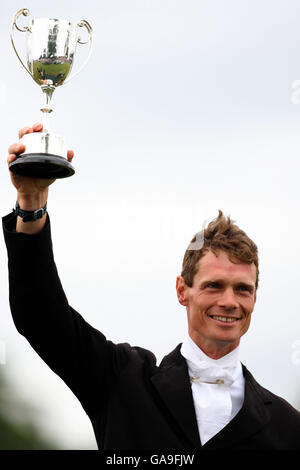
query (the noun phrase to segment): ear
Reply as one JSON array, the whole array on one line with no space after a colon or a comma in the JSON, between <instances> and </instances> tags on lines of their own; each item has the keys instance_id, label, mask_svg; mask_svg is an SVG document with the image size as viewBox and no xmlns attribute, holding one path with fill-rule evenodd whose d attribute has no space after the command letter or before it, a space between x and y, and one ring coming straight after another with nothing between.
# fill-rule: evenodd
<instances>
[{"instance_id":1,"label":"ear","mask_svg":"<svg viewBox=\"0 0 300 470\"><path fill-rule=\"evenodd\" d=\"M177 276L176 281L176 289L178 300L180 304L187 307L188 306L188 302L187 293L188 287L185 282L182 276Z\"/></svg>"}]
</instances>

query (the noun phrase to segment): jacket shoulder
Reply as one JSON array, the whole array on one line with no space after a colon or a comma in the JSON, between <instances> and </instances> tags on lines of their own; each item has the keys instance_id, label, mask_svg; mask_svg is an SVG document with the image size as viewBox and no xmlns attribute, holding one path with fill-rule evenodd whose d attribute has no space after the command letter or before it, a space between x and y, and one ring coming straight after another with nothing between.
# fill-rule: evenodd
<instances>
[{"instance_id":1,"label":"jacket shoulder","mask_svg":"<svg viewBox=\"0 0 300 470\"><path fill-rule=\"evenodd\" d=\"M284 398L272 392L258 383L254 378L247 368L243 364L243 371L245 378L251 385L261 397L266 405L272 405L268 407L272 415L276 416L284 422L288 420L290 424L294 424L298 427L300 432L300 412L294 407Z\"/></svg>"},{"instance_id":2,"label":"jacket shoulder","mask_svg":"<svg viewBox=\"0 0 300 470\"><path fill-rule=\"evenodd\" d=\"M133 363L143 363L151 367L156 367L156 357L153 352L147 349L143 348L139 346L133 346L128 343L120 343L116 344L108 340L109 347L115 351L114 355L117 361L122 365L122 369L126 364Z\"/></svg>"},{"instance_id":3,"label":"jacket shoulder","mask_svg":"<svg viewBox=\"0 0 300 470\"><path fill-rule=\"evenodd\" d=\"M294 407L285 399L262 387L265 393L269 395L270 399L271 402L274 407L274 412L275 410L279 413L283 413L291 419L294 419L296 423L300 426L300 412Z\"/></svg>"}]
</instances>

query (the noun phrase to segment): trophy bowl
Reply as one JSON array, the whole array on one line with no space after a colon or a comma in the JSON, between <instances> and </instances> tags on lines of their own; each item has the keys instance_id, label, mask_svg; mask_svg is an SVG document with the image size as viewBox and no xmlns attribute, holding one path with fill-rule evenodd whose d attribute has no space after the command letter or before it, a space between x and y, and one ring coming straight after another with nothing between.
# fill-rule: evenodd
<instances>
[{"instance_id":1,"label":"trophy bowl","mask_svg":"<svg viewBox=\"0 0 300 470\"><path fill-rule=\"evenodd\" d=\"M42 115L43 131L24 135L20 141L26 148L25 152L17 156L16 160L9 165L9 169L13 172L20 175L41 178L63 178L74 175L75 171L73 167L67 160L67 150L64 137L51 132L49 122L49 116L52 111L51 101L54 90L59 86L67 82L81 71L86 64L91 54L92 38L92 28L86 20L82 20L78 23L74 24L66 20L47 18L40 18L32 19L28 26L22 28L18 26L17 21L20 15L29 16L29 10L25 8L18 11L13 19L11 35L12 44L16 54L22 65L40 87L44 96L44 103L41 109ZM71 78L70 75L78 43L90 45L88 55L85 61L76 73ZM26 33L26 51L27 67L23 62L19 55L14 42L13 33L14 29ZM89 40L84 42L79 35L80 27L86 27L89 34Z\"/></svg>"}]
</instances>

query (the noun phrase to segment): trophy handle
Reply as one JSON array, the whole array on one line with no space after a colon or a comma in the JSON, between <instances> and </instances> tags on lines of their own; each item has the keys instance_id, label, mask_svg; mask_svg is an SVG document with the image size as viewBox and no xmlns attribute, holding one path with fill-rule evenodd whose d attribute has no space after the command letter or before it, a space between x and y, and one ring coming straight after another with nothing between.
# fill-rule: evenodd
<instances>
[{"instance_id":1,"label":"trophy handle","mask_svg":"<svg viewBox=\"0 0 300 470\"><path fill-rule=\"evenodd\" d=\"M11 40L13 48L20 62L25 69L30 75L32 78L32 75L30 71L23 62L21 58L20 57L15 45L13 36L14 28L21 32L31 32L31 31L30 27L26 26L22 28L17 25L17 20L21 15L26 16L30 14L29 10L27 8L23 8L18 11L15 15L13 19L11 30Z\"/></svg>"},{"instance_id":2,"label":"trophy handle","mask_svg":"<svg viewBox=\"0 0 300 470\"><path fill-rule=\"evenodd\" d=\"M88 55L86 59L79 69L71 76L67 78L64 82L64 84L68 83L68 82L81 72L86 65L91 55L92 50L93 34L93 30L90 24L85 20L81 20L77 25L79 27L86 27L87 30L89 34L89 40L87 41L82 41L80 35L76 41L80 44L85 44L90 43Z\"/></svg>"}]
</instances>

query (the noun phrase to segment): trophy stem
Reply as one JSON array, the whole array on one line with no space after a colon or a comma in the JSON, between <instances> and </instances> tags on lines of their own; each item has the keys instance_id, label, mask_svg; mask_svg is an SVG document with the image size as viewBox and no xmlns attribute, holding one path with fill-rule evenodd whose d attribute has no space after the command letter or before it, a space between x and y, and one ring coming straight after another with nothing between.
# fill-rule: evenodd
<instances>
[{"instance_id":1,"label":"trophy stem","mask_svg":"<svg viewBox=\"0 0 300 470\"><path fill-rule=\"evenodd\" d=\"M44 103L42 109L41 107L42 115L43 130L44 132L48 132L50 131L49 120L49 115L53 110L51 106L51 101L53 93L55 89L55 86L51 85L42 85L41 88L43 92L44 96Z\"/></svg>"}]
</instances>

